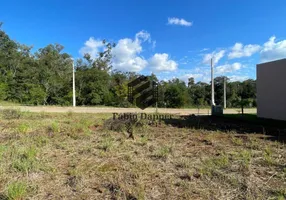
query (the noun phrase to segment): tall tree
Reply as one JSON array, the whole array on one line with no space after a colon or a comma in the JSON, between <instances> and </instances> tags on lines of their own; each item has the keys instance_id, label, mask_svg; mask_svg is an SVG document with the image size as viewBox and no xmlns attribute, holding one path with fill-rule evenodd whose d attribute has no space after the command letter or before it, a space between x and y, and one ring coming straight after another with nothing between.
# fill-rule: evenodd
<instances>
[{"instance_id":1,"label":"tall tree","mask_svg":"<svg viewBox=\"0 0 286 200\"><path fill-rule=\"evenodd\" d=\"M38 50L35 54L39 83L43 88L46 94L43 100L44 104L52 104L71 105L71 98L67 98L71 90L72 70L71 57L66 53L61 53L64 47L58 44L53 45L49 45L44 48Z\"/></svg>"}]
</instances>

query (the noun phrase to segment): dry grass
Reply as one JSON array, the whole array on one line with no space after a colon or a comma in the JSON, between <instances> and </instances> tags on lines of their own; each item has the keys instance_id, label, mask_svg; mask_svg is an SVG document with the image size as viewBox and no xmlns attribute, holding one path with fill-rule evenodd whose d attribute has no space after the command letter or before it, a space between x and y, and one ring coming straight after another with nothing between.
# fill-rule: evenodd
<instances>
[{"instance_id":1,"label":"dry grass","mask_svg":"<svg viewBox=\"0 0 286 200\"><path fill-rule=\"evenodd\" d=\"M133 139L129 139L125 133L106 130L102 128L105 119L110 118L110 114L81 114L69 113L63 114L33 113L22 113L20 119L0 119L0 199L143 199L284 199L286 195L286 144L269 140L263 135L227 133L200 129L178 128L169 125L159 124L155 126L146 126L144 130L136 131Z\"/></svg>"}]
</instances>

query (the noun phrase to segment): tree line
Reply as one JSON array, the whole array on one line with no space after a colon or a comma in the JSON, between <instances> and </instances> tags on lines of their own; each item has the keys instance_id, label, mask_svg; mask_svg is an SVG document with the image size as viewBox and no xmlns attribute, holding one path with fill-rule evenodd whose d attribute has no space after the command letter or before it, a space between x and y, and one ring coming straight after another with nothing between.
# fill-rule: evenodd
<instances>
[{"instance_id":1,"label":"tree line","mask_svg":"<svg viewBox=\"0 0 286 200\"><path fill-rule=\"evenodd\" d=\"M87 53L83 58L73 61L71 56L63 51L64 47L59 44L51 44L39 49L32 53L32 47L21 44L16 41L11 39L1 27L0 22L0 101L8 101L31 105L59 105L68 106L72 105L72 70L73 62L75 63L76 89L76 95L77 105L86 106L98 105L124 107L129 107L133 106L127 100L127 96L128 82L141 75L133 72L124 72L118 71L112 67L112 49L116 44L110 43L104 40L102 41L105 46L104 51L99 53L97 59L92 59ZM187 83L177 78L167 81L159 81L153 73L150 78L159 82L158 106L171 108L194 107L203 107L210 106L211 98L211 87L210 83L199 82L195 83L194 77L190 77ZM225 78L227 79L227 107L239 107L243 101L249 107L256 106L256 81L251 79L242 82L238 81L234 82L230 82L228 78L221 76L215 78L215 97L217 105L223 105L223 82Z\"/></svg>"}]
</instances>

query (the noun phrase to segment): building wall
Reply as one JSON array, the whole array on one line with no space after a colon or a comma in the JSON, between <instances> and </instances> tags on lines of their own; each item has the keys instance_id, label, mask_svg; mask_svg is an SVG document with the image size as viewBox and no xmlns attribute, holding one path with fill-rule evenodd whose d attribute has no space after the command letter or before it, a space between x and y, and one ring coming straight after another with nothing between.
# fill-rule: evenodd
<instances>
[{"instance_id":1,"label":"building wall","mask_svg":"<svg viewBox=\"0 0 286 200\"><path fill-rule=\"evenodd\" d=\"M279 60L267 63L259 64L257 66L257 113L258 117L265 118L281 120L286 120L286 59L281 59L283 60Z\"/></svg>"}]
</instances>

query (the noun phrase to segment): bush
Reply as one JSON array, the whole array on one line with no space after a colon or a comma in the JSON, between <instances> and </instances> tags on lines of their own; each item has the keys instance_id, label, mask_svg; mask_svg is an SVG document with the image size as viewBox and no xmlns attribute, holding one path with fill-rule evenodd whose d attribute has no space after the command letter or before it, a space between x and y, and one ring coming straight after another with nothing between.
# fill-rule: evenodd
<instances>
[{"instance_id":1,"label":"bush","mask_svg":"<svg viewBox=\"0 0 286 200\"><path fill-rule=\"evenodd\" d=\"M132 137L133 139L133 133L136 131L140 132L144 132L144 131L148 125L148 120L129 119L125 119L119 120L121 119L115 119L111 118L106 120L105 119L104 126L103 124L104 129L119 132L125 132L129 133L129 137Z\"/></svg>"},{"instance_id":2,"label":"bush","mask_svg":"<svg viewBox=\"0 0 286 200\"><path fill-rule=\"evenodd\" d=\"M1 111L2 118L5 119L9 120L14 119L19 119L21 116L21 112L19 110L13 109L5 109Z\"/></svg>"},{"instance_id":3,"label":"bush","mask_svg":"<svg viewBox=\"0 0 286 200\"><path fill-rule=\"evenodd\" d=\"M108 130L116 131L118 132L122 132L126 131L126 128L127 124L131 122L131 120L122 120L110 118L110 119L105 120L103 127Z\"/></svg>"}]
</instances>

